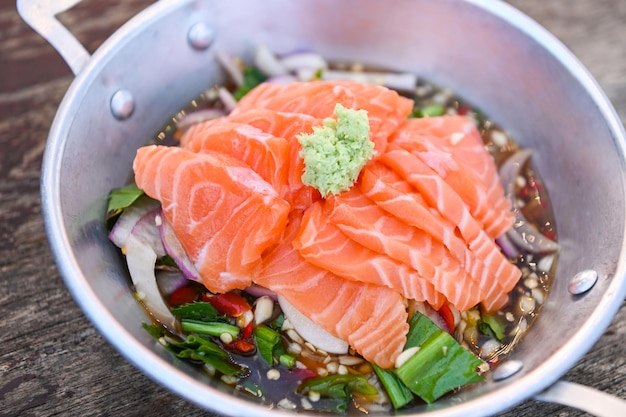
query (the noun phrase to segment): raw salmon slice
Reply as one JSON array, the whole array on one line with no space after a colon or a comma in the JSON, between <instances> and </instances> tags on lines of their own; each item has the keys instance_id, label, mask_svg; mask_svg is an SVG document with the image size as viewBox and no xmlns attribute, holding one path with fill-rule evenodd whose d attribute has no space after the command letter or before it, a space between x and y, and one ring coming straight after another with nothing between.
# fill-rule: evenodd
<instances>
[{"instance_id":1,"label":"raw salmon slice","mask_svg":"<svg viewBox=\"0 0 626 417\"><path fill-rule=\"evenodd\" d=\"M302 313L318 325L337 337L347 341L353 348L367 360L375 363L383 368L391 368L403 349L408 331L408 317L402 296L393 290L380 286L347 280L305 261L291 243L300 229L299 216L292 216L281 243L264 255L260 268L253 279L257 284L270 289L284 297Z\"/></svg>"},{"instance_id":2,"label":"raw salmon slice","mask_svg":"<svg viewBox=\"0 0 626 417\"><path fill-rule=\"evenodd\" d=\"M407 265L382 253L374 251L358 243L344 234L338 227L334 225L324 213L321 202L317 202L305 211L299 233L292 243L305 260L312 264L330 271L346 279L388 287L400 293L406 298L421 301L426 301L437 309L445 302L445 297L437 291L431 282ZM434 275L436 270L431 266L427 273Z\"/></svg>"},{"instance_id":3,"label":"raw salmon slice","mask_svg":"<svg viewBox=\"0 0 626 417\"><path fill-rule=\"evenodd\" d=\"M194 125L183 134L180 140L180 147L197 153L211 151L230 155L240 160L249 166L275 189L283 198L287 185L288 165L284 162L289 160L290 146L286 139L269 134L247 124L233 122L225 118L219 118Z\"/></svg>"},{"instance_id":4,"label":"raw salmon slice","mask_svg":"<svg viewBox=\"0 0 626 417\"><path fill-rule=\"evenodd\" d=\"M403 178L420 192L429 206L438 210L442 215L456 226L470 249L483 260L486 266L496 279L502 291L498 292L494 289L482 303L490 312L501 307L507 302L506 295L515 285L521 275L521 271L507 260L493 240L484 231L481 226L472 216L460 196L434 171L411 153L391 143L388 150L379 160L394 170Z\"/></svg>"},{"instance_id":5,"label":"raw salmon slice","mask_svg":"<svg viewBox=\"0 0 626 417\"><path fill-rule=\"evenodd\" d=\"M338 102L347 108L358 110L362 109L368 112L371 139L375 144L376 151L381 154L385 151L388 138L398 127L401 122L410 114L413 108L413 100L400 96L397 92L381 86L370 84L365 84L349 81L315 81L293 83L286 85L281 85L274 83L264 83L256 87L242 98L233 113L256 108L264 108L283 112L304 113L321 119L333 116L334 108Z\"/></svg>"},{"instance_id":6,"label":"raw salmon slice","mask_svg":"<svg viewBox=\"0 0 626 417\"><path fill-rule=\"evenodd\" d=\"M388 213L411 226L416 227L429 233L449 250L450 255L458 261L464 269L482 289L480 292L488 294L498 291L503 292L498 280L494 279L493 274L485 264L482 258L466 245L465 241L457 235L457 227L437 211L428 206L421 195L409 184L395 172L381 163L373 163L366 167L363 172L361 178L360 190L380 207ZM504 299L499 301L505 303Z\"/></svg>"},{"instance_id":7,"label":"raw salmon slice","mask_svg":"<svg viewBox=\"0 0 626 417\"><path fill-rule=\"evenodd\" d=\"M296 136L302 133L312 133L313 127L322 125L323 120L306 114L298 113L280 112L261 108L235 112L228 116L231 121L250 125L268 134L285 139L288 145L288 158L283 161L287 174L287 189L280 194L291 204L294 209L303 210L310 206L315 201L322 199L319 191L303 183L301 178L304 172L304 162L300 155L301 146Z\"/></svg>"},{"instance_id":8,"label":"raw salmon slice","mask_svg":"<svg viewBox=\"0 0 626 417\"><path fill-rule=\"evenodd\" d=\"M257 265L264 250L278 242L285 227L290 205L279 197L274 189L248 166L237 159L227 155L211 152L196 154L177 147L147 146L138 150L134 165L136 183L147 195L161 202L164 215L200 274L204 285L212 292L224 292L234 289L243 289L250 285L252 269Z\"/></svg>"},{"instance_id":9,"label":"raw salmon slice","mask_svg":"<svg viewBox=\"0 0 626 417\"><path fill-rule=\"evenodd\" d=\"M424 278L430 280L436 291L442 294L459 310L464 311L478 304L486 295L488 288L484 288L483 283L465 271L460 264L449 252L442 243L435 240L427 233L417 228L410 226L387 213L355 188L327 199L323 207L329 218L345 235L366 247L378 253L384 254L409 266L418 272ZM441 306L432 305L437 308Z\"/></svg>"},{"instance_id":10,"label":"raw salmon slice","mask_svg":"<svg viewBox=\"0 0 626 417\"><path fill-rule=\"evenodd\" d=\"M514 225L514 215L510 202L506 197L493 159L486 149L478 131L470 118L459 116L444 116L433 118L406 119L390 140L413 153L442 176L464 200L468 205L472 214L484 227L487 233L494 239L506 232Z\"/></svg>"},{"instance_id":11,"label":"raw salmon slice","mask_svg":"<svg viewBox=\"0 0 626 417\"><path fill-rule=\"evenodd\" d=\"M455 233L456 227L437 212L428 206L421 195L409 184L394 171L381 163L375 162L365 166L360 176L359 188L362 193L373 201L384 210L410 226L419 228L443 243L454 257L464 265L468 262L465 242Z\"/></svg>"}]
</instances>

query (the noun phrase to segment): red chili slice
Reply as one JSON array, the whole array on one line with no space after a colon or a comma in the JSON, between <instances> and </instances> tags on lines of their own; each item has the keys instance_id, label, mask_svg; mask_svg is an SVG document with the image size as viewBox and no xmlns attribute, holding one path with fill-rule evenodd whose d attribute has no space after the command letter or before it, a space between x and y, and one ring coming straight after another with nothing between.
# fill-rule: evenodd
<instances>
[{"instance_id":1,"label":"red chili slice","mask_svg":"<svg viewBox=\"0 0 626 417\"><path fill-rule=\"evenodd\" d=\"M444 303L438 311L438 312L441 317L445 322L449 332L451 335L454 331L455 326L455 322L454 315L448 305Z\"/></svg>"},{"instance_id":2,"label":"red chili slice","mask_svg":"<svg viewBox=\"0 0 626 417\"><path fill-rule=\"evenodd\" d=\"M229 293L219 294L212 296L203 297L203 299L212 305L218 313L231 317L237 317L249 310L251 310L251 307L247 301L239 294L235 292L227 292Z\"/></svg>"},{"instance_id":3,"label":"red chili slice","mask_svg":"<svg viewBox=\"0 0 626 417\"><path fill-rule=\"evenodd\" d=\"M255 352L256 346L251 342L239 339L224 345L225 348L232 351L235 351L242 354L251 354Z\"/></svg>"},{"instance_id":4,"label":"red chili slice","mask_svg":"<svg viewBox=\"0 0 626 417\"><path fill-rule=\"evenodd\" d=\"M181 305L192 303L199 300L200 296L198 290L190 286L183 286L174 291L169 297L169 304L174 307L177 307Z\"/></svg>"},{"instance_id":5,"label":"red chili slice","mask_svg":"<svg viewBox=\"0 0 626 417\"><path fill-rule=\"evenodd\" d=\"M241 339L247 340L251 339L253 331L253 322L250 322L244 327L241 333Z\"/></svg>"}]
</instances>

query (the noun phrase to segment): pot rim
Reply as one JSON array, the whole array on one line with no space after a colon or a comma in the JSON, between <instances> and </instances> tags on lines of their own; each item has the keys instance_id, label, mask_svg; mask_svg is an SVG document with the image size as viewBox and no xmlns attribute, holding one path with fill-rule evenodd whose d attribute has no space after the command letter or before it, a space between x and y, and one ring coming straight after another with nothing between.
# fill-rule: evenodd
<instances>
[{"instance_id":1,"label":"pot rim","mask_svg":"<svg viewBox=\"0 0 626 417\"><path fill-rule=\"evenodd\" d=\"M98 71L125 45L133 41L136 36L155 22L183 5L193 1L162 0L153 4L126 23L101 45L72 83L62 101L50 131L44 153L41 182L41 195L44 221L51 248L62 276L75 301L102 335L128 360L154 381L201 407L226 415L291 416L295 414L262 406L215 389L180 371L143 345L113 317L83 277L78 261L67 248L71 247L61 209L60 175L62 158L74 113L78 110L78 103L98 75ZM496 390L459 404L439 409L435 406L427 412L434 417L488 415L510 408L544 390L566 373L597 341L611 322L626 295L626 248L623 245L615 272L599 304L577 333L538 367L529 371L512 382ZM621 150L620 161L623 167L626 150L626 134L616 112L598 84L575 56L554 36L529 17L501 0L461 0L503 20L541 45L567 69L585 89L599 109L613 137L616 147ZM412 415L405 412L397 414Z\"/></svg>"}]
</instances>

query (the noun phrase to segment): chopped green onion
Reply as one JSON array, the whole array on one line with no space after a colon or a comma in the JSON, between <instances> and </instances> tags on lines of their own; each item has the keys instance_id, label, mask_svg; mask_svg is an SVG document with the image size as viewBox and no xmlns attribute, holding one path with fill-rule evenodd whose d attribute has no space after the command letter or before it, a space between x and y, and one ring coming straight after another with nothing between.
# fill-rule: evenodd
<instances>
[{"instance_id":1,"label":"chopped green onion","mask_svg":"<svg viewBox=\"0 0 626 417\"><path fill-rule=\"evenodd\" d=\"M204 334L218 337L222 334L226 333L231 335L234 339L238 337L240 329L236 326L219 322L206 322L197 320L183 319L181 322L182 331Z\"/></svg>"},{"instance_id":2,"label":"chopped green onion","mask_svg":"<svg viewBox=\"0 0 626 417\"><path fill-rule=\"evenodd\" d=\"M320 395L333 398L345 398L349 397L351 393L359 393L368 396L373 396L378 394L378 390L374 386L370 384L365 376L362 375L338 374L328 376L309 379L300 384L299 391L306 393L312 391L320 393Z\"/></svg>"},{"instance_id":3,"label":"chopped green onion","mask_svg":"<svg viewBox=\"0 0 626 417\"><path fill-rule=\"evenodd\" d=\"M254 334L259 353L261 356L268 364L273 365L274 361L274 351L281 339L279 333L267 326L263 325L260 325L255 328Z\"/></svg>"},{"instance_id":4,"label":"chopped green onion","mask_svg":"<svg viewBox=\"0 0 626 417\"><path fill-rule=\"evenodd\" d=\"M230 361L230 355L215 343L200 336L190 335L184 340L179 342L170 337L166 336L164 329L160 326L154 325L150 325L143 323L143 327L157 340L165 336L167 339L167 344L163 347L180 359L196 361L201 361L210 365L218 371L226 375L236 375L240 374L245 370L241 366Z\"/></svg>"},{"instance_id":5,"label":"chopped green onion","mask_svg":"<svg viewBox=\"0 0 626 417\"><path fill-rule=\"evenodd\" d=\"M281 354L279 357L279 362L285 366L289 368L294 368L296 365L296 357L290 354Z\"/></svg>"},{"instance_id":6,"label":"chopped green onion","mask_svg":"<svg viewBox=\"0 0 626 417\"><path fill-rule=\"evenodd\" d=\"M398 378L394 373L383 369L374 364L371 364L375 372L378 377L395 409L398 409L406 405L413 400L414 397L412 393Z\"/></svg>"}]
</instances>

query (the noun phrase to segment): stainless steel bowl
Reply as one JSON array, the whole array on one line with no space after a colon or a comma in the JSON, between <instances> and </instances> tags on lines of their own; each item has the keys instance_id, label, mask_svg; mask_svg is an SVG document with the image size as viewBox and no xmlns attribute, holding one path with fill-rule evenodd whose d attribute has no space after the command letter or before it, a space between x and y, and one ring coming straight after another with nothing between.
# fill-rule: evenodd
<instances>
[{"instance_id":1,"label":"stainless steel bowl","mask_svg":"<svg viewBox=\"0 0 626 417\"><path fill-rule=\"evenodd\" d=\"M60 270L77 303L105 337L130 361L159 383L200 406L228 416L273 416L290 414L243 397L175 359L154 343L140 325L146 316L132 296L122 258L107 239L103 221L108 192L128 181L135 149L151 138L171 115L206 88L224 79L214 56L217 49L248 58L252 47L262 42L277 52L311 48L327 57L415 72L466 97L506 128L521 144L534 150L533 160L550 191L563 250L552 291L537 323L509 359L523 362L523 369L511 377L497 382L492 380L433 404L397 413L402 415L463 416L495 414L539 393L557 381L600 337L626 295L625 246L625 132L610 104L587 71L553 36L527 17L504 3L492 0L396 0L392 3L373 0L243 0L231 1L205 0L159 1L119 29L92 57L53 17L77 0L52 2L17 1L21 15L59 50L77 75L60 107L47 142L41 187L46 229ZM568 292L568 283L577 272L588 269L596 270L600 278L593 289L580 297ZM542 398L571 402L563 393L572 388L559 382L558 389Z\"/></svg>"}]
</instances>

